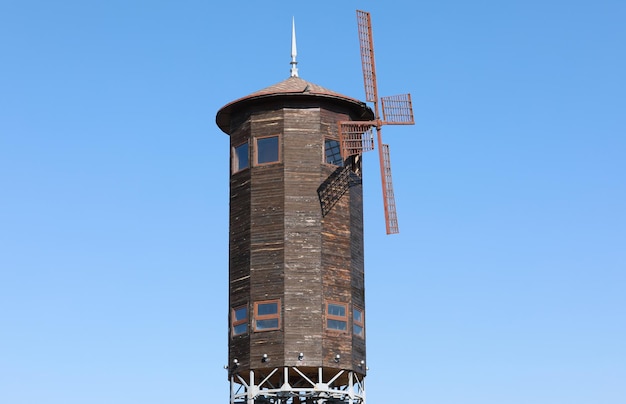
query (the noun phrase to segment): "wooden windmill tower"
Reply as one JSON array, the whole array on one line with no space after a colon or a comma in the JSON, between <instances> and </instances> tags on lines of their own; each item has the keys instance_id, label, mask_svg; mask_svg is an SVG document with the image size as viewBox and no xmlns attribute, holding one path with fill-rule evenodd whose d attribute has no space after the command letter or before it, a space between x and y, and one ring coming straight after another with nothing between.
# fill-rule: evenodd
<instances>
[{"instance_id":1,"label":"wooden windmill tower","mask_svg":"<svg viewBox=\"0 0 626 404\"><path fill-rule=\"evenodd\" d=\"M364 103L302 79L298 75L296 58L295 31L293 27L291 73L288 79L227 104L218 111L216 121L219 128L230 136L231 163L230 186L228 375L231 387L230 403L314 404L331 403L365 404L366 353L363 230L363 208L360 156L365 147L350 148L354 143L369 144L367 133L388 123Z\"/></svg>"}]
</instances>

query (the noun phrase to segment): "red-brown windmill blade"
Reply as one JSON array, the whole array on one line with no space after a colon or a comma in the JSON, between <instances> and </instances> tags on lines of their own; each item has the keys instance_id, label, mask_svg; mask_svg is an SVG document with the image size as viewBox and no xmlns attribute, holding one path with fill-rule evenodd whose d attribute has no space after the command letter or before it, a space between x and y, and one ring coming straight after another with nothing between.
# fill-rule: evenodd
<instances>
[{"instance_id":1,"label":"red-brown windmill blade","mask_svg":"<svg viewBox=\"0 0 626 404\"><path fill-rule=\"evenodd\" d=\"M373 103L375 120L356 123L343 122L339 124L339 133L343 158L371 150L368 134L371 134L371 127L376 128L382 190L387 235L399 232L392 178L389 146L382 143L382 125L414 125L414 119L411 98L410 94L385 97L380 98L382 109L383 117L381 121L378 104L378 95L371 16L369 12L357 10L357 23L366 101Z\"/></svg>"}]
</instances>

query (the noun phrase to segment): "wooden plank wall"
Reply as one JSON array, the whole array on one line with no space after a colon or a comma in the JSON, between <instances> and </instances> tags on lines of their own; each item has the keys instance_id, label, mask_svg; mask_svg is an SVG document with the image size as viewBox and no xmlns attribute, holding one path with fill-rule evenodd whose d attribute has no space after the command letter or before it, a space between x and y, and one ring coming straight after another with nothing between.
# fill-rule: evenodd
<instances>
[{"instance_id":1,"label":"wooden plank wall","mask_svg":"<svg viewBox=\"0 0 626 404\"><path fill-rule=\"evenodd\" d=\"M326 136L337 138L337 120L349 120L347 109L335 106L333 101L296 103L293 99L284 99L278 103L259 105L232 117L231 147L249 139L253 151L255 136L280 135L280 163L252 167L230 177L230 308L248 303L250 316L253 321L254 301L281 299L281 330L253 332L254 321L250 322L250 332L242 336L229 337L229 361L238 358L240 371L287 366L294 366L314 372L316 367L323 366L329 369L350 369L365 374L365 369L357 366L365 356L365 339L352 336L352 306L356 305L364 309L363 234L362 186L354 186L343 196L326 217L322 218L317 188L336 168L324 163L324 140ZM328 300L348 304L348 329L346 334L325 329L325 304ZM264 353L270 357L269 363L260 361ZM342 355L339 364L334 359L336 354ZM299 352L304 353L304 360L298 360ZM249 163L255 163L253 152Z\"/></svg>"},{"instance_id":2,"label":"wooden plank wall","mask_svg":"<svg viewBox=\"0 0 626 404\"><path fill-rule=\"evenodd\" d=\"M259 166L253 166L251 170L251 258L250 262L251 284L250 302L279 299L283 302L284 290L284 231L283 218L285 213L284 168L282 162ZM255 369L275 366L283 361L284 324L280 324L282 329L262 332L252 332L250 339L251 368ZM282 136L283 128L282 110L278 109L253 111L251 118L252 155L254 156L254 138L276 135ZM262 362L262 358L265 353L270 358L270 362ZM283 303L280 310L284 310Z\"/></svg>"},{"instance_id":3,"label":"wooden plank wall","mask_svg":"<svg viewBox=\"0 0 626 404\"><path fill-rule=\"evenodd\" d=\"M250 281L250 170L247 169L231 175L230 181L229 256L229 314L228 318L230 324L230 309L244 305L249 305ZM229 366L235 358L240 362L242 368L247 368L249 364L249 333L238 336L231 337L229 324ZM247 114L242 114L232 121L233 125L231 129L231 150L249 138L250 126Z\"/></svg>"},{"instance_id":4,"label":"wooden plank wall","mask_svg":"<svg viewBox=\"0 0 626 404\"><path fill-rule=\"evenodd\" d=\"M322 321L321 243L321 211L317 191L320 181L320 164L322 157L322 142L319 137L320 125L320 107L295 106L284 109L285 125L284 140L285 162L285 315L285 323L289 325L285 330L285 345L286 365L297 366L319 366L321 357L322 339L320 328ZM304 360L298 361L298 352L304 353Z\"/></svg>"},{"instance_id":5,"label":"wooden plank wall","mask_svg":"<svg viewBox=\"0 0 626 404\"><path fill-rule=\"evenodd\" d=\"M350 190L350 225L351 229L350 240L351 262L351 281L352 303L353 307L356 306L364 310L364 315L367 315L365 304L364 252L364 232L363 209L363 194L362 185L355 185ZM366 361L366 348L365 339L366 327L364 327L364 337L352 335L352 369L365 375L366 371L366 366L360 366L361 360Z\"/></svg>"}]
</instances>

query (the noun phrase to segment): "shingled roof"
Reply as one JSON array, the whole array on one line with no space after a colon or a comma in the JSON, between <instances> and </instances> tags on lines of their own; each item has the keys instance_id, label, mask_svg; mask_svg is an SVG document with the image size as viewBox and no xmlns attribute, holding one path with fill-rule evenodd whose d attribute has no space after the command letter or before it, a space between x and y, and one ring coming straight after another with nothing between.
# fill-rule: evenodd
<instances>
[{"instance_id":1,"label":"shingled roof","mask_svg":"<svg viewBox=\"0 0 626 404\"><path fill-rule=\"evenodd\" d=\"M295 96L316 97L320 97L328 99L334 99L341 103L351 104L352 107L359 110L363 110L364 119L373 119L373 114L366 104L358 100L327 89L323 87L300 78L292 76L280 82L255 92L231 102L222 107L218 112L216 118L216 122L222 131L228 133L231 112L245 105L258 100L274 97Z\"/></svg>"},{"instance_id":2,"label":"shingled roof","mask_svg":"<svg viewBox=\"0 0 626 404\"><path fill-rule=\"evenodd\" d=\"M313 94L334 96L358 102L359 101L325 88L316 84L309 82L298 77L290 77L285 80L251 94L243 98L250 98L264 95L273 94L296 93L306 93Z\"/></svg>"}]
</instances>

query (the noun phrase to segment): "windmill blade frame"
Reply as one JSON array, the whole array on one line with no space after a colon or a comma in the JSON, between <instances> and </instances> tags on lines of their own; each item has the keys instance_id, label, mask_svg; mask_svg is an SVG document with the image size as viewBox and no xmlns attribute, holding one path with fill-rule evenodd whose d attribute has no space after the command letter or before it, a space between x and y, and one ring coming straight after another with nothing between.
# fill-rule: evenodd
<instances>
[{"instance_id":1,"label":"windmill blade frame","mask_svg":"<svg viewBox=\"0 0 626 404\"><path fill-rule=\"evenodd\" d=\"M382 183L383 181L383 192L385 212L385 216L386 230L387 234L395 234L399 233L399 229L396 206L392 179L391 168L390 153L388 144L382 144L382 154L383 156L382 169L384 173Z\"/></svg>"},{"instance_id":2,"label":"windmill blade frame","mask_svg":"<svg viewBox=\"0 0 626 404\"><path fill-rule=\"evenodd\" d=\"M357 22L362 64L366 101L376 103L378 102L378 94L376 78L376 73L374 51L373 36L370 13L365 11L357 10ZM376 110L376 119L378 119L378 110Z\"/></svg>"},{"instance_id":3,"label":"windmill blade frame","mask_svg":"<svg viewBox=\"0 0 626 404\"><path fill-rule=\"evenodd\" d=\"M342 157L345 159L349 156L372 150L363 135L365 126L369 125L376 128L377 141L386 227L387 234L399 233L395 199L392 180L391 166L389 146L382 143L382 125L411 125L415 124L411 97L410 93L380 98L383 120L379 113L379 103L373 39L373 33L370 13L362 10L356 10L358 34L359 40L366 101L374 103L374 121L356 123L354 127L346 123L339 123L339 131Z\"/></svg>"},{"instance_id":4,"label":"windmill blade frame","mask_svg":"<svg viewBox=\"0 0 626 404\"><path fill-rule=\"evenodd\" d=\"M374 150L374 141L373 128L376 122L368 121L343 121L338 123L338 129L340 145L340 152L344 161L350 157L350 156L363 154L363 152Z\"/></svg>"},{"instance_id":5,"label":"windmill blade frame","mask_svg":"<svg viewBox=\"0 0 626 404\"><path fill-rule=\"evenodd\" d=\"M386 232L388 234L395 234L399 232L395 199L393 188L389 145L382 143L382 127L377 127L377 139L381 178L381 182L383 201L385 218Z\"/></svg>"},{"instance_id":6,"label":"windmill blade frame","mask_svg":"<svg viewBox=\"0 0 626 404\"><path fill-rule=\"evenodd\" d=\"M415 125L414 117L411 98L411 96L408 92L407 94L381 97L381 105L383 117L383 124L402 125Z\"/></svg>"}]
</instances>

